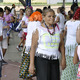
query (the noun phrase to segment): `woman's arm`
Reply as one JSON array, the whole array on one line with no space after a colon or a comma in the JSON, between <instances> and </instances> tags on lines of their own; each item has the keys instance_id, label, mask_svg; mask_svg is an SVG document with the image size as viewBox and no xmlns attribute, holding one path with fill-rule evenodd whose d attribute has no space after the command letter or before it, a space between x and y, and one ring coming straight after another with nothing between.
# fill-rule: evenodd
<instances>
[{"instance_id":1,"label":"woman's arm","mask_svg":"<svg viewBox=\"0 0 80 80\"><path fill-rule=\"evenodd\" d=\"M6 27L9 31L10 27L8 26L4 26L3 29L6 29Z\"/></svg>"},{"instance_id":2,"label":"woman's arm","mask_svg":"<svg viewBox=\"0 0 80 80\"><path fill-rule=\"evenodd\" d=\"M67 31L67 26L66 26L63 33L63 37L65 38Z\"/></svg>"},{"instance_id":3,"label":"woman's arm","mask_svg":"<svg viewBox=\"0 0 80 80\"><path fill-rule=\"evenodd\" d=\"M38 30L37 30L33 33L32 37L32 41L30 54L30 61L29 72L32 74L36 73L35 72L34 59L37 46L38 42Z\"/></svg>"},{"instance_id":4,"label":"woman's arm","mask_svg":"<svg viewBox=\"0 0 80 80\"><path fill-rule=\"evenodd\" d=\"M21 27L23 28L27 28L27 24L26 26L24 21L22 21Z\"/></svg>"},{"instance_id":5,"label":"woman's arm","mask_svg":"<svg viewBox=\"0 0 80 80\"><path fill-rule=\"evenodd\" d=\"M54 20L54 24L58 23L59 21L60 23L60 19L58 15L55 22Z\"/></svg>"},{"instance_id":6,"label":"woman's arm","mask_svg":"<svg viewBox=\"0 0 80 80\"><path fill-rule=\"evenodd\" d=\"M7 23L11 23L15 21L15 20L12 15L10 18L12 20L8 21L7 22Z\"/></svg>"},{"instance_id":7,"label":"woman's arm","mask_svg":"<svg viewBox=\"0 0 80 80\"><path fill-rule=\"evenodd\" d=\"M65 54L65 50L63 37L62 32L60 35L60 45L61 57L61 65L63 71L66 67L66 63Z\"/></svg>"},{"instance_id":8,"label":"woman's arm","mask_svg":"<svg viewBox=\"0 0 80 80\"><path fill-rule=\"evenodd\" d=\"M77 48L76 46L75 53L73 59L73 63L76 64L80 61L79 60L77 53Z\"/></svg>"},{"instance_id":9,"label":"woman's arm","mask_svg":"<svg viewBox=\"0 0 80 80\"><path fill-rule=\"evenodd\" d=\"M0 36L0 41L4 40L3 39L3 36Z\"/></svg>"}]
</instances>

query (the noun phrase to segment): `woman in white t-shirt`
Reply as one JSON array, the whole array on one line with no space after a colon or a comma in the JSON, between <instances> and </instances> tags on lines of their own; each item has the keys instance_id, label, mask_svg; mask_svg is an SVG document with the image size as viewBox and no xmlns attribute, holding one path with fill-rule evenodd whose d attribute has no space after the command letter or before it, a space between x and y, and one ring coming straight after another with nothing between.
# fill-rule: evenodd
<instances>
[{"instance_id":1,"label":"woman in white t-shirt","mask_svg":"<svg viewBox=\"0 0 80 80\"><path fill-rule=\"evenodd\" d=\"M74 65L73 62L73 60L75 49L77 45L76 39L76 35L77 27L79 26L80 22L80 8L78 8L73 17L73 19L72 19L68 21L67 21L65 25L66 25L65 30L64 30L66 34L66 38L65 49L66 61L66 65L67 65L65 69L65 70L62 71L62 73L61 80L76 80L77 71L78 65L79 64Z\"/></svg>"},{"instance_id":2,"label":"woman in white t-shirt","mask_svg":"<svg viewBox=\"0 0 80 80\"><path fill-rule=\"evenodd\" d=\"M29 69L30 57L30 51L32 39L32 34L36 29L37 27L41 25L42 18L42 14L40 12L36 11L37 12L33 12L29 19L30 20L28 24L27 30L27 34L26 39L25 46L22 59L21 65L19 73L19 77L22 78L26 78L24 79L31 78L33 77L33 75L30 75L28 69ZM31 80L33 79L28 79Z\"/></svg>"},{"instance_id":3,"label":"woman in white t-shirt","mask_svg":"<svg viewBox=\"0 0 80 80\"><path fill-rule=\"evenodd\" d=\"M16 7L15 4L12 4L11 13L14 17L17 17L15 7Z\"/></svg>"},{"instance_id":4,"label":"woman in white t-shirt","mask_svg":"<svg viewBox=\"0 0 80 80\"><path fill-rule=\"evenodd\" d=\"M43 18L44 22L40 25L42 26L38 26L36 30L32 35L32 41L30 55L30 62L29 71L31 74L35 74L36 71L37 80L60 80L60 76L59 65L59 52L58 48L60 47L60 49L62 53L62 58L61 63L62 69L65 69L66 63L65 65L66 61L65 63L65 58L64 45L62 37L59 30L57 25L55 24L56 25L52 25L55 23L53 23L55 19L55 12L51 9L45 9L43 12Z\"/></svg>"},{"instance_id":5,"label":"woman in white t-shirt","mask_svg":"<svg viewBox=\"0 0 80 80\"><path fill-rule=\"evenodd\" d=\"M24 46L26 38L27 32L27 27L29 20L30 14L31 16L32 11L30 7L27 7L25 11L26 15L23 16L21 25L23 33L21 42L19 44L17 47L18 51L22 42L23 43L23 47Z\"/></svg>"},{"instance_id":6,"label":"woman in white t-shirt","mask_svg":"<svg viewBox=\"0 0 80 80\"><path fill-rule=\"evenodd\" d=\"M61 31L65 30L64 29L64 25L66 20L64 16L61 12L61 8L60 6L57 10L57 14L58 13L56 17L55 23L58 23L60 30Z\"/></svg>"}]
</instances>

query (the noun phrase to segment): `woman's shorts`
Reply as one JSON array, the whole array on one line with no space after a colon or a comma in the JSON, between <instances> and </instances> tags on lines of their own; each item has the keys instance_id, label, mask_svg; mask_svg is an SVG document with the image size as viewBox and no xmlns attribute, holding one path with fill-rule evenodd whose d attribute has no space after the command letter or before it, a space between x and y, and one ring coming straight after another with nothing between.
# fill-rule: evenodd
<instances>
[{"instance_id":1,"label":"woman's shorts","mask_svg":"<svg viewBox=\"0 0 80 80\"><path fill-rule=\"evenodd\" d=\"M2 47L3 49L7 49L8 47L7 38L6 38L2 40Z\"/></svg>"},{"instance_id":2,"label":"woman's shorts","mask_svg":"<svg viewBox=\"0 0 80 80\"><path fill-rule=\"evenodd\" d=\"M27 32L23 32L22 38L25 40L26 40Z\"/></svg>"}]
</instances>

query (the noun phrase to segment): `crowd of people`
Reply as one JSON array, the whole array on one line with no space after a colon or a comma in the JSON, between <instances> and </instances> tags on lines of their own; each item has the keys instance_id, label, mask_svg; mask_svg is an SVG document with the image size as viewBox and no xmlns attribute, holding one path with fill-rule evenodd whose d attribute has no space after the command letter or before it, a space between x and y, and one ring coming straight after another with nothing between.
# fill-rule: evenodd
<instances>
[{"instance_id":1,"label":"crowd of people","mask_svg":"<svg viewBox=\"0 0 80 80\"><path fill-rule=\"evenodd\" d=\"M18 32L18 35L20 39L20 41L17 47L15 48L20 52L22 47L23 49L21 64L19 72L19 78L21 78L24 80L32 80L33 77L36 76L37 80L80 80L80 66L79 62L80 58L80 8L77 3L74 2L71 6L70 9L67 14L64 7L58 7L57 11L57 15L55 12L51 7L52 6L44 7L43 6L43 10L38 8L35 10L33 10L32 6L28 6L24 9L20 9L19 14L17 14L15 8L15 4L12 4L12 8L10 9L7 5L4 9L4 11L0 6L0 77L1 79L2 64L6 64L8 63L4 61L4 57L7 49L10 43L9 40L11 31Z\"/></svg>"}]
</instances>

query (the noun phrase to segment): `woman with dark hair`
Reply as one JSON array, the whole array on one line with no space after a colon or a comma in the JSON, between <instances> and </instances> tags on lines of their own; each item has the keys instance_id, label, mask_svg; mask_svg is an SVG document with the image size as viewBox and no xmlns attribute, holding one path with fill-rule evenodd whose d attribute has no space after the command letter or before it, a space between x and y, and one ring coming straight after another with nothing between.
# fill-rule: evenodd
<instances>
[{"instance_id":1,"label":"woman with dark hair","mask_svg":"<svg viewBox=\"0 0 80 80\"><path fill-rule=\"evenodd\" d=\"M5 8L4 21L4 26L9 26L9 28L10 28L12 20L11 19L11 15L12 17L11 13L10 15L11 9L8 7ZM9 44L10 34L8 36L7 33L9 30L10 29L7 30L6 28L3 33L4 33L5 37L4 35L4 39L2 43L3 49L3 57L4 57ZM3 59L3 64L8 64L4 61Z\"/></svg>"},{"instance_id":2,"label":"woman with dark hair","mask_svg":"<svg viewBox=\"0 0 80 80\"><path fill-rule=\"evenodd\" d=\"M77 46L76 37L76 32L78 25L79 27L80 21L80 8L78 8L75 13L72 19L66 22L65 27L64 33L66 34L66 38L65 49L66 63L67 66L66 67L64 71L63 69L62 73L61 80L76 80L77 71L78 65L79 64L74 65L73 63L73 59L76 46Z\"/></svg>"},{"instance_id":3,"label":"woman with dark hair","mask_svg":"<svg viewBox=\"0 0 80 80\"><path fill-rule=\"evenodd\" d=\"M64 25L66 20L63 14L62 15L62 10L60 6L57 10L57 14L58 13L56 17L55 23L58 23L60 30L61 31L65 30L64 29Z\"/></svg>"},{"instance_id":4,"label":"woman with dark hair","mask_svg":"<svg viewBox=\"0 0 80 80\"><path fill-rule=\"evenodd\" d=\"M40 23L42 20L42 14L40 12L36 11L34 12L33 12L29 19L28 28L27 29L27 33L28 33L26 37L25 48L23 54L21 65L19 73L19 77L24 79L31 80L33 80L31 78L35 75L31 75L28 70L29 69L30 57L30 53L31 43L32 39L31 41L32 37L33 30L34 32L36 29L36 25L37 27L41 25L41 23Z\"/></svg>"},{"instance_id":5,"label":"woman with dark hair","mask_svg":"<svg viewBox=\"0 0 80 80\"><path fill-rule=\"evenodd\" d=\"M73 13L77 11L74 9L78 7L78 5L75 1L71 6L71 8L70 6L72 16L75 14Z\"/></svg>"},{"instance_id":6,"label":"woman with dark hair","mask_svg":"<svg viewBox=\"0 0 80 80\"><path fill-rule=\"evenodd\" d=\"M15 6L16 8L15 4L12 4L11 13L14 17L18 16L16 14Z\"/></svg>"}]
</instances>

